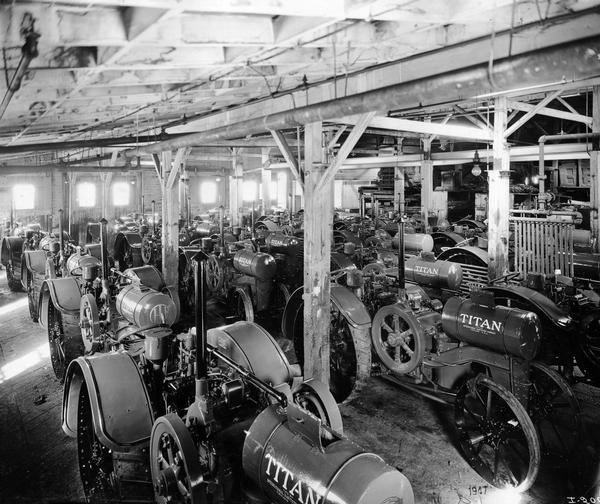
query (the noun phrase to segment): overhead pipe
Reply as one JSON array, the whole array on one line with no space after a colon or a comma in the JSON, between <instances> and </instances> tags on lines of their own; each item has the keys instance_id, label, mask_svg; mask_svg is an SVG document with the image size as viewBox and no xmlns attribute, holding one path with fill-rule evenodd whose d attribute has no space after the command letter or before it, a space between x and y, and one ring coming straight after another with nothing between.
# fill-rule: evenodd
<instances>
[{"instance_id":1,"label":"overhead pipe","mask_svg":"<svg viewBox=\"0 0 600 504\"><path fill-rule=\"evenodd\" d=\"M561 134L549 135L543 135L538 138L539 146L539 153L538 176L539 177L538 188L539 193L538 198L539 205L541 209L545 208L546 203L544 195L545 193L545 171L544 148L546 142L550 142L564 140L591 139L600 139L600 132L594 132L590 133Z\"/></svg>"},{"instance_id":2,"label":"overhead pipe","mask_svg":"<svg viewBox=\"0 0 600 504\"><path fill-rule=\"evenodd\" d=\"M217 140L246 137L270 130L279 130L318 121L322 121L374 111L386 112L394 108L405 108L421 104L478 97L485 89L497 93L508 91L517 87L540 85L556 82L566 82L565 75L575 75L579 78L591 77L600 73L600 61L596 56L600 51L600 35L588 39L530 52L516 57L504 58L494 62L493 68L487 63L376 89L342 98L334 99L235 123L201 132L188 134L178 138L124 151L122 154L128 157L137 156L142 153L151 154L193 146Z\"/></svg>"},{"instance_id":3,"label":"overhead pipe","mask_svg":"<svg viewBox=\"0 0 600 504\"><path fill-rule=\"evenodd\" d=\"M34 25L35 21L30 13L25 13L23 19L21 29L21 35L25 37L25 42L21 49L22 54L17 68L9 84L5 94L0 104L0 119L2 118L13 96L20 88L22 80L28 68L30 63L38 54L37 42L40 35L34 31Z\"/></svg>"}]
</instances>

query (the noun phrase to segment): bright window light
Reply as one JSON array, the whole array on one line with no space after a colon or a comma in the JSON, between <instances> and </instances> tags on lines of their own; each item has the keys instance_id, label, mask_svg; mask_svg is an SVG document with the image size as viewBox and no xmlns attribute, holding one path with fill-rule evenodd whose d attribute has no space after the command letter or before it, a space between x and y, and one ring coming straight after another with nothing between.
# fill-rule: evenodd
<instances>
[{"instance_id":1,"label":"bright window light","mask_svg":"<svg viewBox=\"0 0 600 504\"><path fill-rule=\"evenodd\" d=\"M217 199L217 183L210 181L205 181L200 184L200 202L204 204L212 204L216 203Z\"/></svg>"},{"instance_id":2,"label":"bright window light","mask_svg":"<svg viewBox=\"0 0 600 504\"><path fill-rule=\"evenodd\" d=\"M112 189L113 202L114 206L124 206L129 205L130 201L130 185L126 182L117 182L113 184Z\"/></svg>"},{"instance_id":3,"label":"bright window light","mask_svg":"<svg viewBox=\"0 0 600 504\"><path fill-rule=\"evenodd\" d=\"M334 207L337 208L342 208L343 202L343 181L341 180L334 180Z\"/></svg>"},{"instance_id":4,"label":"bright window light","mask_svg":"<svg viewBox=\"0 0 600 504\"><path fill-rule=\"evenodd\" d=\"M48 358L50 353L48 343L44 343L30 352L3 365L0 369L0 384L34 367L44 360Z\"/></svg>"},{"instance_id":5,"label":"bright window light","mask_svg":"<svg viewBox=\"0 0 600 504\"><path fill-rule=\"evenodd\" d=\"M93 183L87 182L82 182L77 185L77 199L79 207L94 207L96 204L96 187Z\"/></svg>"},{"instance_id":6,"label":"bright window light","mask_svg":"<svg viewBox=\"0 0 600 504\"><path fill-rule=\"evenodd\" d=\"M34 205L35 187L31 184L18 184L13 187L13 194L14 208L17 210L25 210L34 209Z\"/></svg>"},{"instance_id":7,"label":"bright window light","mask_svg":"<svg viewBox=\"0 0 600 504\"><path fill-rule=\"evenodd\" d=\"M277 203L278 207L287 208L287 199L288 195L287 186L287 173L283 172L279 172L277 176Z\"/></svg>"},{"instance_id":8,"label":"bright window light","mask_svg":"<svg viewBox=\"0 0 600 504\"><path fill-rule=\"evenodd\" d=\"M257 199L258 187L256 181L249 180L251 181L244 181L242 189L243 201L253 201Z\"/></svg>"}]
</instances>

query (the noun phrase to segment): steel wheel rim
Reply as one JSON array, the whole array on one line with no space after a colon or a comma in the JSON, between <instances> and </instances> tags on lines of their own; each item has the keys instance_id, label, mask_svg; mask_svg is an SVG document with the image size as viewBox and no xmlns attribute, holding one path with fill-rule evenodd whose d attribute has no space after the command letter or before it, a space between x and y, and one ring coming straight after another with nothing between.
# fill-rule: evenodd
<instances>
[{"instance_id":1,"label":"steel wheel rim","mask_svg":"<svg viewBox=\"0 0 600 504\"><path fill-rule=\"evenodd\" d=\"M581 418L579 404L572 390L564 378L551 368L539 362L531 362L531 385L528 410L539 436L543 455L550 455L553 462L557 461L561 463L568 462L578 445L581 427Z\"/></svg>"},{"instance_id":2,"label":"steel wheel rim","mask_svg":"<svg viewBox=\"0 0 600 504\"><path fill-rule=\"evenodd\" d=\"M78 452L78 461L82 483L86 497L97 497L111 501L117 497L117 483L114 471L111 451L99 441L94 431L87 387L84 383L80 392L78 404L77 442Z\"/></svg>"},{"instance_id":3,"label":"steel wheel rim","mask_svg":"<svg viewBox=\"0 0 600 504\"><path fill-rule=\"evenodd\" d=\"M38 317L37 308L34 297L34 285L33 273L27 269L27 289L28 303L30 315L33 320L36 322Z\"/></svg>"},{"instance_id":4,"label":"steel wheel rim","mask_svg":"<svg viewBox=\"0 0 600 504\"><path fill-rule=\"evenodd\" d=\"M540 449L539 440L532 422L524 408L512 394L491 380L480 376L468 382L458 391L455 406L455 416L460 446L467 461L478 474L491 484L499 488L514 488L519 491L524 491L531 487L538 473L540 460Z\"/></svg>"},{"instance_id":5,"label":"steel wheel rim","mask_svg":"<svg viewBox=\"0 0 600 504\"><path fill-rule=\"evenodd\" d=\"M55 374L60 380L64 379L66 367L65 336L60 311L56 309L51 299L50 298L48 308L48 317L47 328L49 341L51 362Z\"/></svg>"},{"instance_id":6,"label":"steel wheel rim","mask_svg":"<svg viewBox=\"0 0 600 504\"><path fill-rule=\"evenodd\" d=\"M357 374L357 365L356 352L351 332L347 321L341 312L332 303L330 329L330 389L337 402L341 402L349 396L355 387Z\"/></svg>"}]
</instances>

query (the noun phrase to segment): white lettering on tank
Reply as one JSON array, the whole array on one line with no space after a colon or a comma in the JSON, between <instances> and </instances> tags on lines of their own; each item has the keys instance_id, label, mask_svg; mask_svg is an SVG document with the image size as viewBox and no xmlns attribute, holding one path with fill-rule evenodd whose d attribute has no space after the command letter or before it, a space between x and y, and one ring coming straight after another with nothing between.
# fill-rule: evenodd
<instances>
[{"instance_id":1,"label":"white lettering on tank","mask_svg":"<svg viewBox=\"0 0 600 504\"><path fill-rule=\"evenodd\" d=\"M473 315L465 314L463 313L458 315L459 320L464 324L470 326L488 330L501 333L503 329L503 324L500 322L491 320Z\"/></svg>"}]
</instances>

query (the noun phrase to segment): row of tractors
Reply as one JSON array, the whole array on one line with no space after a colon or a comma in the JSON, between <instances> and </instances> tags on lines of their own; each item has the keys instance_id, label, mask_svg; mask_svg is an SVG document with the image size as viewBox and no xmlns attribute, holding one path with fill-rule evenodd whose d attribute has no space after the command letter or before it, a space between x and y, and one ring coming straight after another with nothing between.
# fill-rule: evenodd
<instances>
[{"instance_id":1,"label":"row of tractors","mask_svg":"<svg viewBox=\"0 0 600 504\"><path fill-rule=\"evenodd\" d=\"M337 404L360 392L373 374L430 399L453 405L460 450L471 467L492 485L526 490L534 483L543 458L568 464L580 442L581 415L571 385L576 364L590 383L598 384L596 336L600 314L596 283L557 276L517 279L515 274L488 282L485 226L476 221L464 221L432 234L419 233L402 220L351 218L334 222L331 257L330 387L300 377L304 359L303 287L304 265L301 216L263 216L236 228L228 225L222 211L216 219L181 228L178 293L165 285L160 272L160 237L154 224L118 222L112 255L108 253L108 224L90 226L90 244L74 248L61 231L44 253L44 276L25 281L33 311L47 331L55 374L64 381L63 430L78 440L80 469L87 497L103 500L155 499L161 502L242 502L251 498L258 502L382 502L389 497L411 502L412 494L405 478L373 455L347 451ZM262 324L280 319L282 335L293 343L298 365L292 365ZM219 301L235 323L206 331L206 303ZM360 461L360 479L353 460Z\"/></svg>"}]
</instances>

